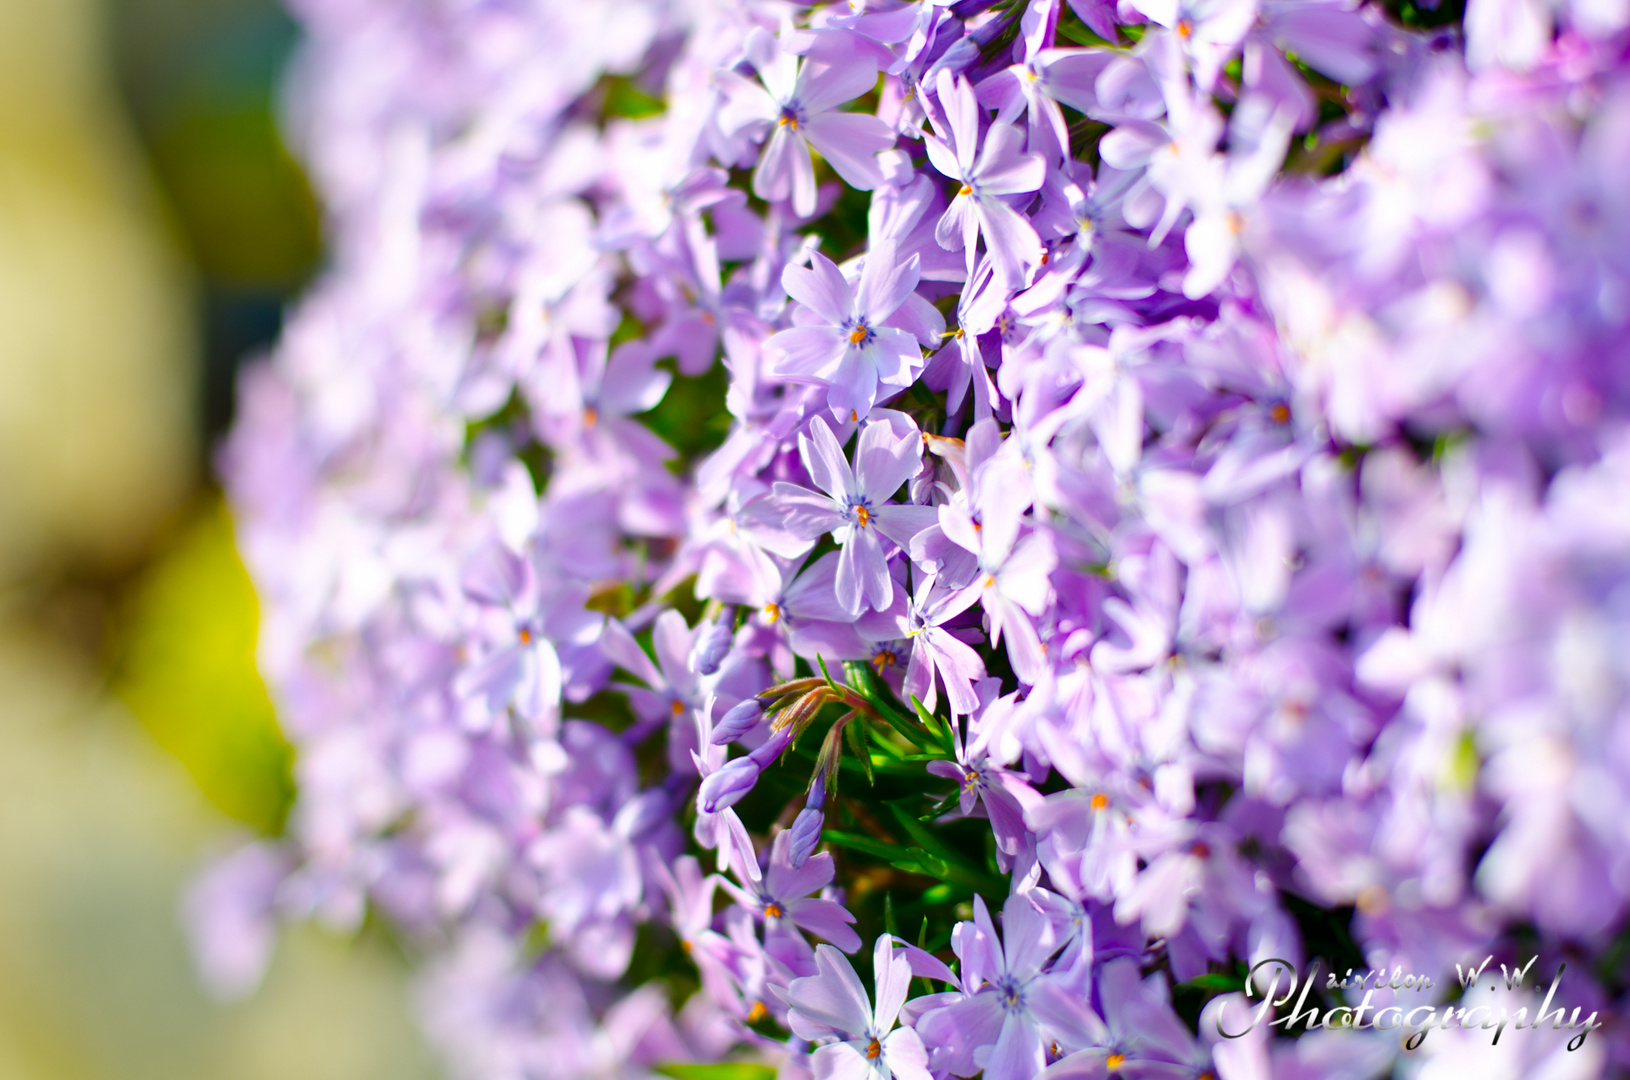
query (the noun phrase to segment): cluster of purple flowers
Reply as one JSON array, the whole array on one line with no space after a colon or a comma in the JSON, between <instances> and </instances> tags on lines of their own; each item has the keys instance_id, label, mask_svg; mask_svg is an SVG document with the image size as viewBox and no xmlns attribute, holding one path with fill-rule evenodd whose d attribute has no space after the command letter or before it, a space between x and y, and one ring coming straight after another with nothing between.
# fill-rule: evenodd
<instances>
[{"instance_id":1,"label":"cluster of purple flowers","mask_svg":"<svg viewBox=\"0 0 1630 1080\"><path fill-rule=\"evenodd\" d=\"M1453 13L1350 0L856 0L295 0L310 36L290 115L329 211L332 267L294 314L275 358L247 378L224 469L265 613L259 656L299 759L291 835L234 854L203 877L192 901L206 972L225 989L254 983L280 917L354 927L373 909L423 950L423 1021L457 1076L635 1077L670 1062L764 1061L790 1080L1374 1077L1421 1062L1453 1077L1469 1044L1440 1038L1409 1057L1386 1032L1220 1039L1214 1017L1240 1003L1238 971L1265 958L1339 960L1320 925L1359 962L1434 974L1486 953L1570 961L1567 995L1610 1016L1625 1010L1630 841L1630 5L1623 0L1475 0ZM1610 1026L1581 1049L1523 1059L1560 1077L1630 1069L1630 1034ZM856 914L890 880L944 936ZM867 790L875 768L929 796L897 820ZM967 832L936 855L936 831L970 818L989 842L967 858ZM812 769L798 738L826 726ZM871 992L845 955L868 951Z\"/></svg>"}]
</instances>

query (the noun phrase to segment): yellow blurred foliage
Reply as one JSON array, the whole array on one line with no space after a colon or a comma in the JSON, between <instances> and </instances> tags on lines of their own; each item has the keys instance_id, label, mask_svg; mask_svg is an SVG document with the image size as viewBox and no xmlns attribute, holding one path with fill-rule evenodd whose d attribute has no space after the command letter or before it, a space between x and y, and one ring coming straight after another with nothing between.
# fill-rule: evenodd
<instances>
[{"instance_id":1,"label":"yellow blurred foliage","mask_svg":"<svg viewBox=\"0 0 1630 1080\"><path fill-rule=\"evenodd\" d=\"M205 796L226 814L266 834L279 833L293 793L290 749L277 728L273 707L254 662L259 613L253 585L237 553L229 511L220 500L210 500L163 557L143 574L119 623L113 689L159 743L184 764Z\"/></svg>"},{"instance_id":2,"label":"yellow blurred foliage","mask_svg":"<svg viewBox=\"0 0 1630 1080\"><path fill-rule=\"evenodd\" d=\"M0 585L71 566L115 571L139 556L150 534L194 484L196 328L189 275L132 137L117 112L99 33L99 5L88 0L0 0Z\"/></svg>"}]
</instances>

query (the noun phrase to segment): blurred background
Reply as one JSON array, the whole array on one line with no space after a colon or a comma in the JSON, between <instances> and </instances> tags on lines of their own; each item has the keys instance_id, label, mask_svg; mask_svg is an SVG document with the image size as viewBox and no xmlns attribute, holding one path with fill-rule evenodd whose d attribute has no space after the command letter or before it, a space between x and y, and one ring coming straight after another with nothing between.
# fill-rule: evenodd
<instances>
[{"instance_id":1,"label":"blurred background","mask_svg":"<svg viewBox=\"0 0 1630 1080\"><path fill-rule=\"evenodd\" d=\"M403 956L378 934L343 941L303 927L284 935L265 986L244 1002L213 1002L193 977L178 914L182 888L203 858L246 837L281 831L291 795L290 757L253 664L257 610L209 464L214 442L231 421L235 370L275 340L284 308L321 265L320 209L278 134L278 89L298 32L274 0L0 0L0 1079L430 1077L433 1073L411 1021Z\"/></svg>"}]
</instances>

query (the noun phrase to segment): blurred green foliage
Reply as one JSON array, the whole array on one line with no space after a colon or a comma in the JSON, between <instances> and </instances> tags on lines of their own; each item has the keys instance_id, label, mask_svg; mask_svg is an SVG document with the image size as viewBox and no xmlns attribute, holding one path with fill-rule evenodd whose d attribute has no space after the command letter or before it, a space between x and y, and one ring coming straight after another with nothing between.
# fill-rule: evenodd
<instances>
[{"instance_id":1,"label":"blurred green foliage","mask_svg":"<svg viewBox=\"0 0 1630 1080\"><path fill-rule=\"evenodd\" d=\"M149 568L126 600L115 635L113 688L155 739L187 768L206 797L227 815L265 834L280 833L293 795L292 753L276 725L272 703L254 662L260 611L252 584L235 548L231 517L223 502L214 499L186 527L164 557Z\"/></svg>"},{"instance_id":2,"label":"blurred green foliage","mask_svg":"<svg viewBox=\"0 0 1630 1080\"><path fill-rule=\"evenodd\" d=\"M211 287L267 290L284 295L298 288L309 276L320 255L319 206L302 172L282 142L277 113L277 89L283 69L298 40L297 28L272 0L114 0L119 66L127 97L158 177L206 283Z\"/></svg>"},{"instance_id":3,"label":"blurred green foliage","mask_svg":"<svg viewBox=\"0 0 1630 1080\"><path fill-rule=\"evenodd\" d=\"M263 102L214 101L201 93L153 137L152 157L201 269L210 278L232 286L289 289L304 280L319 255L317 204L300 170L281 143L274 118Z\"/></svg>"}]
</instances>

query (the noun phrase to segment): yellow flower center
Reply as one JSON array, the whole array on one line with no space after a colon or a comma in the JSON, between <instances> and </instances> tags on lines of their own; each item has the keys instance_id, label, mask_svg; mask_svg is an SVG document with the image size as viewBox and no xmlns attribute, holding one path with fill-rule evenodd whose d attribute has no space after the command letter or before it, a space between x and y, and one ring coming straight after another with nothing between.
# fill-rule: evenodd
<instances>
[{"instance_id":1,"label":"yellow flower center","mask_svg":"<svg viewBox=\"0 0 1630 1080\"><path fill-rule=\"evenodd\" d=\"M798 122L795 116L782 116L778 122L778 126L789 126L795 132L798 128Z\"/></svg>"},{"instance_id":2,"label":"yellow flower center","mask_svg":"<svg viewBox=\"0 0 1630 1080\"><path fill-rule=\"evenodd\" d=\"M879 1040L874 1038L870 1042L866 1051L866 1058L874 1060L880 1056L882 1048Z\"/></svg>"},{"instance_id":3,"label":"yellow flower center","mask_svg":"<svg viewBox=\"0 0 1630 1080\"><path fill-rule=\"evenodd\" d=\"M963 184L959 189L958 194L964 196L969 195L973 192L971 186L967 184Z\"/></svg>"},{"instance_id":4,"label":"yellow flower center","mask_svg":"<svg viewBox=\"0 0 1630 1080\"><path fill-rule=\"evenodd\" d=\"M763 613L767 621L773 624L777 622L782 614L779 605L775 603L767 603L763 609Z\"/></svg>"},{"instance_id":5,"label":"yellow flower center","mask_svg":"<svg viewBox=\"0 0 1630 1080\"><path fill-rule=\"evenodd\" d=\"M868 526L871 518L871 514L867 507L858 505L855 509L856 519L859 526L864 527Z\"/></svg>"},{"instance_id":6,"label":"yellow flower center","mask_svg":"<svg viewBox=\"0 0 1630 1080\"><path fill-rule=\"evenodd\" d=\"M597 425L598 418L598 413L596 408L592 406L588 406L584 408L583 419L584 426L591 428Z\"/></svg>"},{"instance_id":7,"label":"yellow flower center","mask_svg":"<svg viewBox=\"0 0 1630 1080\"><path fill-rule=\"evenodd\" d=\"M1093 810L1100 811L1106 809L1109 804L1109 797L1103 793L1098 793L1093 795L1090 801L1090 805Z\"/></svg>"},{"instance_id":8,"label":"yellow flower center","mask_svg":"<svg viewBox=\"0 0 1630 1080\"><path fill-rule=\"evenodd\" d=\"M533 640L533 634L527 627L521 627L518 633L519 639L522 644L530 644Z\"/></svg>"},{"instance_id":9,"label":"yellow flower center","mask_svg":"<svg viewBox=\"0 0 1630 1080\"><path fill-rule=\"evenodd\" d=\"M898 657L891 651L886 649L880 651L873 657L872 663L880 673L886 667L893 666L898 663Z\"/></svg>"},{"instance_id":10,"label":"yellow flower center","mask_svg":"<svg viewBox=\"0 0 1630 1080\"><path fill-rule=\"evenodd\" d=\"M684 712L684 707L683 703L676 699L671 704L671 710L673 715L677 717Z\"/></svg>"},{"instance_id":11,"label":"yellow flower center","mask_svg":"<svg viewBox=\"0 0 1630 1080\"><path fill-rule=\"evenodd\" d=\"M749 1024L757 1023L763 1020L767 1017L768 1013L763 1003L759 1001L755 1001L748 1014L746 1019Z\"/></svg>"},{"instance_id":12,"label":"yellow flower center","mask_svg":"<svg viewBox=\"0 0 1630 1080\"><path fill-rule=\"evenodd\" d=\"M1105 1061L1106 1068L1111 1071L1117 1070L1126 1061L1126 1055L1119 1053L1109 1054Z\"/></svg>"},{"instance_id":13,"label":"yellow flower center","mask_svg":"<svg viewBox=\"0 0 1630 1080\"><path fill-rule=\"evenodd\" d=\"M764 915L769 918L781 918L784 913L779 904L772 901L765 904Z\"/></svg>"},{"instance_id":14,"label":"yellow flower center","mask_svg":"<svg viewBox=\"0 0 1630 1080\"><path fill-rule=\"evenodd\" d=\"M848 337L851 344L859 344L865 340L868 331L864 325L857 325Z\"/></svg>"}]
</instances>

